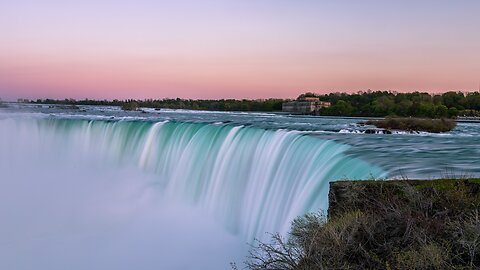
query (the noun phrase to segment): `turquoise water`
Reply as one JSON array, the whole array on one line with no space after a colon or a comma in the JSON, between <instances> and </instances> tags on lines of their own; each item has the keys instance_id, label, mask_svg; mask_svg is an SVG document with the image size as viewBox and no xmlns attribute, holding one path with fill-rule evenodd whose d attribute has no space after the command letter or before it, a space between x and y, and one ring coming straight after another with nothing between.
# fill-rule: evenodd
<instances>
[{"instance_id":1,"label":"turquoise water","mask_svg":"<svg viewBox=\"0 0 480 270\"><path fill-rule=\"evenodd\" d=\"M358 125L366 119L299 116L285 114L265 113L213 112L174 110L162 110L144 109L145 113L139 112L123 112L117 107L80 106L80 110L67 110L45 105L14 105L8 111L19 113L57 119L96 119L112 121L127 121L132 120L139 121L162 122L167 121L185 123L203 123L215 125L223 125L253 127L268 130L291 130L313 137L333 141L351 146L345 154L356 157L380 167L387 173L387 178L436 178L446 176L480 176L480 167L477 163L480 159L480 123L459 123L453 131L443 134L431 134L427 133L411 134L406 134L399 132L390 135L376 134L364 134L365 129L373 127Z\"/></svg>"},{"instance_id":2,"label":"turquoise water","mask_svg":"<svg viewBox=\"0 0 480 270\"><path fill-rule=\"evenodd\" d=\"M48 269L59 269L76 261L79 270L93 267L78 262L92 259L91 250L100 249L97 253L108 254L97 258L105 268L129 269L139 257L146 262L138 269L155 269L164 262L168 269L192 269L196 266L212 269L224 269L229 260L238 260L245 255L245 243L268 238L265 232L287 233L291 222L297 216L328 207L328 182L342 179L431 178L453 175L480 176L479 127L475 124L461 124L452 132L445 134L363 134L366 127L358 124L363 119L290 116L285 114L172 111L121 112L118 108L84 106L77 110L11 104L10 108L0 112L0 169L2 173L0 218L7 221L0 229L0 237L11 240L12 246L3 251L4 268L35 269L35 263L47 257L58 264L43 264ZM199 256L189 263L179 261L183 248L189 248ZM63 245L72 248L74 257L57 257ZM152 253L130 253L129 246L138 250L159 250ZM218 253L220 258L205 259L211 252ZM172 245L172 240L184 244L176 250ZM15 264L27 258L32 264ZM170 239L168 243L158 239Z\"/></svg>"},{"instance_id":3,"label":"turquoise water","mask_svg":"<svg viewBox=\"0 0 480 270\"><path fill-rule=\"evenodd\" d=\"M327 208L328 182L340 179L371 179L385 176L385 172L377 166L344 154L352 147L330 140L326 140L291 130L269 130L253 127L198 123L134 121L113 121L46 118L2 120L0 124L4 133L1 160L8 160L12 152L19 151L18 140L28 140L30 144L35 143L22 151L31 152L39 146L38 153L48 155L49 151L45 147L53 149L60 147L61 151L56 155L66 155L73 152L80 158L96 157L102 163L120 166L134 166L157 177L152 185L161 193L173 197L180 197L188 203L206 209L233 233L243 235L250 240L267 232L286 232L294 218L305 213Z\"/></svg>"}]
</instances>

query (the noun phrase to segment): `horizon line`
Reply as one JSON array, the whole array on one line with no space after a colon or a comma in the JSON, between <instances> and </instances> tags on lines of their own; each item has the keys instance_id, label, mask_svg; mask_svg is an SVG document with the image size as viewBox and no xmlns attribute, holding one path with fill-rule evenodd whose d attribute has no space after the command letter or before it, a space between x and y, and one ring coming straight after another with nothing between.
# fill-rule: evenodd
<instances>
[{"instance_id":1,"label":"horizon line","mask_svg":"<svg viewBox=\"0 0 480 270\"><path fill-rule=\"evenodd\" d=\"M116 100L120 101L135 100L139 101L144 100L164 100L168 99L175 100L173 99L190 100L249 100L253 101L260 100L270 100L275 99L279 100L296 99L300 95L308 93L312 93L319 96L333 94L346 94L350 95L355 94L359 94L373 92L388 92L394 94L406 94L417 93L428 94L432 96L445 94L446 93L451 92L467 94L472 93L480 93L480 88L477 90L450 90L435 92L430 92L423 90L408 90L404 91L392 90L373 90L373 89L353 91L334 91L330 92L320 93L313 91L305 91L301 93L294 97L276 97L254 98L230 98L226 97L218 98L199 98L171 97L158 97L154 98L150 97L144 98L101 98L79 97L76 98L72 97L59 97L55 98L51 97L34 98L26 97L8 98L4 99L0 96L0 101L14 102L18 102L20 100L36 101L40 99L41 100L56 100L54 101L66 100L83 101L81 100L104 101L112 101Z\"/></svg>"}]
</instances>

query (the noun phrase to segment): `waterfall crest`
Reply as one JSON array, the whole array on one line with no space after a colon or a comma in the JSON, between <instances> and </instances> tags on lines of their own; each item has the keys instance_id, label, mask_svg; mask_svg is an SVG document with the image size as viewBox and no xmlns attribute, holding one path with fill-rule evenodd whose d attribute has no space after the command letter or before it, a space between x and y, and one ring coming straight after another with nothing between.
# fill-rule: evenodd
<instances>
[{"instance_id":1,"label":"waterfall crest","mask_svg":"<svg viewBox=\"0 0 480 270\"><path fill-rule=\"evenodd\" d=\"M153 187L166 196L179 197L191 204L205 209L232 232L243 235L248 239L255 237L262 238L264 232L287 232L293 219L307 212L326 209L329 181L341 179L365 179L384 176L384 172L379 168L359 159L345 155L350 146L304 134L298 131L280 130L267 130L245 126L178 122L118 121L42 118L0 120L0 161L7 162L20 147L39 157L55 150L57 154L71 153L78 158L89 158L93 156L102 161L119 165L132 164L145 171L156 175L158 180Z\"/></svg>"}]
</instances>

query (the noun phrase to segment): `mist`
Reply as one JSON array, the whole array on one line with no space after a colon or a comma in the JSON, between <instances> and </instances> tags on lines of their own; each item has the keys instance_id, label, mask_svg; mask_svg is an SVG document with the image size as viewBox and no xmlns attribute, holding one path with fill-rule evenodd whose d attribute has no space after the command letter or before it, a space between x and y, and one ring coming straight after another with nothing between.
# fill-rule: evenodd
<instances>
[{"instance_id":1,"label":"mist","mask_svg":"<svg viewBox=\"0 0 480 270\"><path fill-rule=\"evenodd\" d=\"M35 128L23 131L20 126L8 120L0 120L0 240L0 269L229 269L229 262L243 260L247 247L245 240L228 232L201 209L164 196L156 187L156 176L142 171L134 166L117 166L98 157L81 155L75 147L67 147L60 142L54 143L58 138L35 133Z\"/></svg>"},{"instance_id":2,"label":"mist","mask_svg":"<svg viewBox=\"0 0 480 270\"><path fill-rule=\"evenodd\" d=\"M0 269L227 269L232 261L241 265L253 240L269 241L269 233L279 233L286 236L294 219L306 213L328 208L328 182L337 179L364 179L386 175L380 168L345 154L350 146L302 134L294 130L270 130L241 125L211 124L200 122L125 120L113 121L27 113L0 115L0 236L3 244L0 248Z\"/></svg>"}]
</instances>

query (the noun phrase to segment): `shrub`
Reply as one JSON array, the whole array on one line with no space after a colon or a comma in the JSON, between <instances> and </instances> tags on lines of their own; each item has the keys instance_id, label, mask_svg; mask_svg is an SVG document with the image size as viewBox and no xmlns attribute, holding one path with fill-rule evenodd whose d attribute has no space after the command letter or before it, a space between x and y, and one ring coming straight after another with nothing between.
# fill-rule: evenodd
<instances>
[{"instance_id":1,"label":"shrub","mask_svg":"<svg viewBox=\"0 0 480 270\"><path fill-rule=\"evenodd\" d=\"M448 261L446 260L448 252L445 248L440 245L436 243L429 243L419 247L419 249L415 250L409 250L396 254L395 259L397 263L397 269L444 269L448 268Z\"/></svg>"},{"instance_id":2,"label":"shrub","mask_svg":"<svg viewBox=\"0 0 480 270\"><path fill-rule=\"evenodd\" d=\"M480 269L480 183L476 180L440 180L436 181L376 181L340 182L333 183L330 192L330 207L327 220L325 214L308 214L295 220L292 224L292 228L287 240L275 234L270 243L259 243L253 247L247 262L248 269L300 269L304 270L317 269Z\"/></svg>"}]
</instances>

